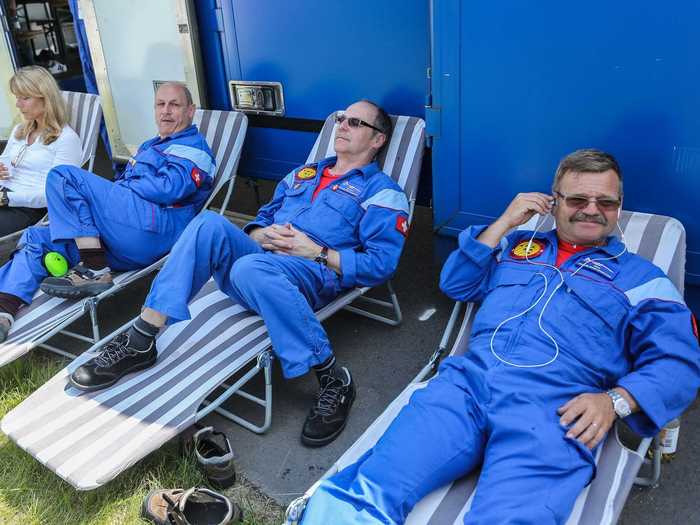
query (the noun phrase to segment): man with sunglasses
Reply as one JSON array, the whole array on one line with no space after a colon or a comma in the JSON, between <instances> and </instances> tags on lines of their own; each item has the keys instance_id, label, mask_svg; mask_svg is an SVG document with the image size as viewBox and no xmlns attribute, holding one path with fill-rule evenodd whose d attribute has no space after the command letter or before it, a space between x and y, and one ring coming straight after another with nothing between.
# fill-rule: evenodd
<instances>
[{"instance_id":1,"label":"man with sunglasses","mask_svg":"<svg viewBox=\"0 0 700 525\"><path fill-rule=\"evenodd\" d=\"M374 447L356 462L322 483L307 504L302 524L402 524L415 504L430 492L482 465L480 476L465 524L519 523L540 525L566 522L578 495L594 476L597 448L617 418L623 418L639 435L652 436L693 401L700 383L700 352L690 312L668 277L649 261L626 251L625 244L610 234L616 230L622 198L621 170L613 157L597 150L578 150L560 161L551 194L520 193L492 225L467 228L459 237L458 249L450 255L441 273L441 288L452 299L482 303L473 323L467 353L446 359L440 366L439 375L415 393ZM548 232L512 231L536 215L553 213L557 229Z\"/></svg>"},{"instance_id":2,"label":"man with sunglasses","mask_svg":"<svg viewBox=\"0 0 700 525\"><path fill-rule=\"evenodd\" d=\"M392 129L391 121L385 111L369 101L360 101L350 106L336 118L334 146L337 156L296 168L278 184L271 201L260 209L255 219L242 230L218 214L206 213L194 220L183 233L153 284L140 317L128 332L105 345L102 354L76 370L71 377L72 385L84 390L97 390L113 384L126 373L151 366L157 360L154 337L165 323L189 319L188 302L212 275L221 290L236 301L259 314L265 321L275 354L286 378L298 377L313 369L319 382L317 399L304 424L301 439L306 446L322 446L334 440L344 428L355 394L355 386L348 368L338 366L327 336L314 312L328 303L342 291L358 286L374 286L387 280L395 272L407 231L408 207L407 198L399 186L380 170L375 158L388 143Z\"/></svg>"}]
</instances>

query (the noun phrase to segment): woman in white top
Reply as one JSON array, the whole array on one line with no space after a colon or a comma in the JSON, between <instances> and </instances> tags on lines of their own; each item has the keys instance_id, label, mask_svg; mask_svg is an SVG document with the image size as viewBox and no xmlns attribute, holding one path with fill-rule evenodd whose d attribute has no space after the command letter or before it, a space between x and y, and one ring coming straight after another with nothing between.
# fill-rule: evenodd
<instances>
[{"instance_id":1,"label":"woman in white top","mask_svg":"<svg viewBox=\"0 0 700 525\"><path fill-rule=\"evenodd\" d=\"M79 137L67 124L67 110L56 81L46 69L38 66L28 66L18 70L10 81L10 89L17 99L16 105L22 115L22 122L14 128L0 159L0 237L37 223L46 212L45 183L48 172L55 166L66 164L80 166L82 151Z\"/></svg>"}]
</instances>

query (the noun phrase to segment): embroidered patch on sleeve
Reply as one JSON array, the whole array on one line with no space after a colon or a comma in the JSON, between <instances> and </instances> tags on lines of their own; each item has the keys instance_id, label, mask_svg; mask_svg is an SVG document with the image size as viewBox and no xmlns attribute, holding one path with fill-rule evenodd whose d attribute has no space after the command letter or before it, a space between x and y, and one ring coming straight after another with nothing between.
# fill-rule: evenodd
<instances>
[{"instance_id":1,"label":"embroidered patch on sleeve","mask_svg":"<svg viewBox=\"0 0 700 525\"><path fill-rule=\"evenodd\" d=\"M198 167L193 167L191 171L190 175L197 188L201 187L202 181L202 176L201 172Z\"/></svg>"},{"instance_id":2,"label":"embroidered patch on sleeve","mask_svg":"<svg viewBox=\"0 0 700 525\"><path fill-rule=\"evenodd\" d=\"M409 228L408 222L406 217L402 215L398 215L400 216L397 216L396 225L396 229L405 237L407 236Z\"/></svg>"}]
</instances>

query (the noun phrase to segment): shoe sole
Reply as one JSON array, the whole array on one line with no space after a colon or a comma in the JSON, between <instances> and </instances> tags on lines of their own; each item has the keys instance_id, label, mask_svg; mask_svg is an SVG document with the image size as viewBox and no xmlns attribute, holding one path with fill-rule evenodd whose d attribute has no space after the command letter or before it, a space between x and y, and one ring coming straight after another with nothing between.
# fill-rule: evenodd
<instances>
[{"instance_id":1,"label":"shoe sole","mask_svg":"<svg viewBox=\"0 0 700 525\"><path fill-rule=\"evenodd\" d=\"M110 382L99 385L82 385L74 380L72 376L69 376L69 383L76 388L85 392L91 392L105 389L115 384L124 377L129 374L138 371L149 368L154 365L157 360L157 354L154 358L143 364L133 366L125 371L121 376Z\"/></svg>"},{"instance_id":2,"label":"shoe sole","mask_svg":"<svg viewBox=\"0 0 700 525\"><path fill-rule=\"evenodd\" d=\"M345 427L349 418L350 413L356 396L356 388L353 390L353 394L350 406L350 409L345 420L340 428L332 434L323 438L312 438L308 437L303 434L301 436L301 440L302 444L308 447L314 448L324 446L332 442L341 434Z\"/></svg>"},{"instance_id":3,"label":"shoe sole","mask_svg":"<svg viewBox=\"0 0 700 525\"><path fill-rule=\"evenodd\" d=\"M79 287L67 286L46 285L42 284L40 288L45 294L56 297L68 299L73 299L96 296L112 287L113 283L108 284L98 284L84 285Z\"/></svg>"}]
</instances>

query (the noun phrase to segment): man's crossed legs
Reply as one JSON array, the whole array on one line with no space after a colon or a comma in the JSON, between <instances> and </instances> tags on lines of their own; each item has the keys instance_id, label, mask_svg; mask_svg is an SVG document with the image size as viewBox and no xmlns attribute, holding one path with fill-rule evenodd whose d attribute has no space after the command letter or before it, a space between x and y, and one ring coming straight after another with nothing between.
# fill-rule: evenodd
<instances>
[{"instance_id":1,"label":"man's crossed legs","mask_svg":"<svg viewBox=\"0 0 700 525\"><path fill-rule=\"evenodd\" d=\"M48 294L70 298L98 294L112 286L111 270L125 271L148 266L168 251L190 218L184 214L175 218L162 212L160 207L141 198L128 189L81 169L70 166L60 166L50 171L46 186L50 225L31 227L25 231L11 260L0 268L0 342L4 341L17 312L22 305L30 303L39 286ZM49 276L42 259L49 252L57 252L66 258L70 269L67 275L59 278Z\"/></svg>"},{"instance_id":2,"label":"man's crossed legs","mask_svg":"<svg viewBox=\"0 0 700 525\"><path fill-rule=\"evenodd\" d=\"M355 395L355 389L348 369L337 366L326 334L313 312L337 296L340 290L339 280L335 273L318 263L302 258L266 252L244 232L216 213L205 212L193 220L176 243L168 260L152 285L141 316L128 331L106 345L100 355L76 370L70 379L76 387L85 390L97 390L110 386L126 374L152 365L156 359L155 336L165 323L190 319L188 303L212 275L222 292L249 309L259 314L265 321L275 354L280 361L285 378L299 377L314 368L320 384L317 402L303 426L302 441L309 446L320 446L332 441L342 430Z\"/></svg>"}]
</instances>

